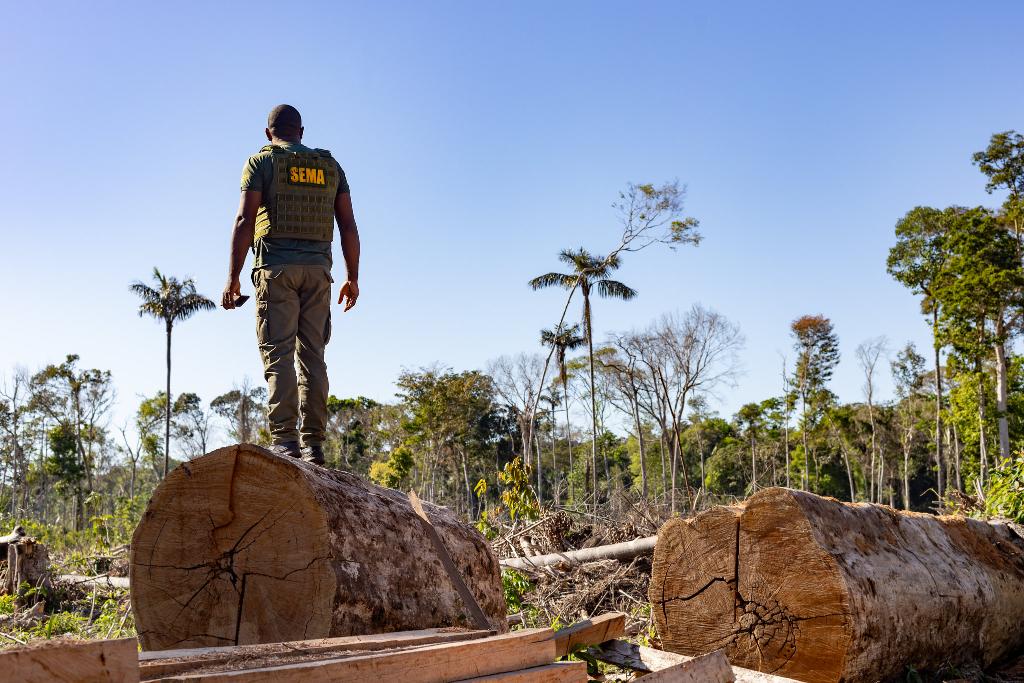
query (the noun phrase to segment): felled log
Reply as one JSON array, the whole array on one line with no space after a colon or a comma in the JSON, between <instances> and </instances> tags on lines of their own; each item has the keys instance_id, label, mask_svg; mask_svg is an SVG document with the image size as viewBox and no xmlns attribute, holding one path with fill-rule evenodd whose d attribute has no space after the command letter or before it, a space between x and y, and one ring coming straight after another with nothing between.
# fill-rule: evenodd
<instances>
[{"instance_id":1,"label":"felled log","mask_svg":"<svg viewBox=\"0 0 1024 683\"><path fill-rule=\"evenodd\" d=\"M472 627L467 611L405 495L376 486L352 474L329 470L245 444L223 448L177 467L156 489L131 542L131 598L140 640L145 650L274 642L441 627ZM494 630L506 631L506 614L498 563L482 535L444 508L424 504L431 521Z\"/></svg>"},{"instance_id":2,"label":"felled log","mask_svg":"<svg viewBox=\"0 0 1024 683\"><path fill-rule=\"evenodd\" d=\"M113 577L108 575L92 576L73 574L61 574L56 576L57 580L62 582L71 584L75 586L87 588L99 588L117 590L125 590L130 588L130 580L126 577Z\"/></svg>"},{"instance_id":3,"label":"felled log","mask_svg":"<svg viewBox=\"0 0 1024 683\"><path fill-rule=\"evenodd\" d=\"M611 559L620 560L627 560L653 552L658 536L653 536L625 542L559 553L553 553L526 557L501 559L501 566L524 570L540 567L562 564L572 565Z\"/></svg>"},{"instance_id":4,"label":"felled log","mask_svg":"<svg viewBox=\"0 0 1024 683\"><path fill-rule=\"evenodd\" d=\"M1024 541L1004 525L962 518L898 512L887 506L847 503L787 489L773 488L760 491L739 508L717 508L688 520L672 520L661 527L655 552L649 594L658 631L666 650L692 655L724 648L732 664L806 681L877 681L905 673L907 665L920 670L970 663L986 666L1024 644Z\"/></svg>"}]
</instances>

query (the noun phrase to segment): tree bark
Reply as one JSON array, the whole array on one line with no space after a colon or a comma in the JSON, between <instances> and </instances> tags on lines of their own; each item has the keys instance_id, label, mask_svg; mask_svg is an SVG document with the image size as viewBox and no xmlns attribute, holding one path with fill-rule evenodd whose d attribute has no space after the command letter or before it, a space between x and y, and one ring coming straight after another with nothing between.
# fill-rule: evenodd
<instances>
[{"instance_id":1,"label":"tree bark","mask_svg":"<svg viewBox=\"0 0 1024 683\"><path fill-rule=\"evenodd\" d=\"M588 346L588 353L590 388L592 427L592 449L591 460L592 468L593 510L597 511L599 502L597 466L597 417L595 377L592 320L592 315L589 294L589 288L588 284L583 284L582 289L584 297L584 314L585 330Z\"/></svg>"},{"instance_id":2,"label":"tree bark","mask_svg":"<svg viewBox=\"0 0 1024 683\"><path fill-rule=\"evenodd\" d=\"M995 352L996 362L995 366L996 378L996 406L997 414L1000 461L1007 459L1011 456L1007 414L1008 404L1007 356L1005 343L1000 342L995 344Z\"/></svg>"},{"instance_id":3,"label":"tree bark","mask_svg":"<svg viewBox=\"0 0 1024 683\"><path fill-rule=\"evenodd\" d=\"M940 500L945 490L944 465L942 431L942 401L943 393L941 371L941 351L939 343L938 309L936 305L933 310L933 345L934 351L936 402L935 406L936 414L936 451L937 481L936 491Z\"/></svg>"},{"instance_id":4,"label":"tree bark","mask_svg":"<svg viewBox=\"0 0 1024 683\"><path fill-rule=\"evenodd\" d=\"M566 435L568 454L568 462L567 479L569 491L569 500L572 504L576 503L575 491L573 481L573 470L572 439L570 417L569 395L567 388L567 382L563 382L563 390L565 397L566 429Z\"/></svg>"},{"instance_id":5,"label":"tree bark","mask_svg":"<svg viewBox=\"0 0 1024 683\"><path fill-rule=\"evenodd\" d=\"M974 663L986 666L1024 645L1020 616L1024 611L1024 541L1006 525L961 518L898 512L885 506L845 503L799 491L775 488L760 491L740 507L713 509L690 520L671 520L661 528L655 552L649 595L656 624L666 650L693 655L724 647L733 664L810 682L887 680L904 675L908 666L923 670Z\"/></svg>"},{"instance_id":6,"label":"tree bark","mask_svg":"<svg viewBox=\"0 0 1024 683\"><path fill-rule=\"evenodd\" d=\"M156 489L131 543L131 601L144 650L285 641L448 626L471 627L468 613L405 494L373 485L356 476L276 455L258 447L246 444L219 449L176 468ZM484 537L443 508L425 504L428 514L466 582L495 629L504 631L506 614L498 563Z\"/></svg>"},{"instance_id":7,"label":"tree bark","mask_svg":"<svg viewBox=\"0 0 1024 683\"><path fill-rule=\"evenodd\" d=\"M169 459L169 440L170 426L171 404L171 348L172 326L168 321L166 332L167 337L166 352L166 394L165 417L165 444L164 455L163 478L167 478Z\"/></svg>"},{"instance_id":8,"label":"tree bark","mask_svg":"<svg viewBox=\"0 0 1024 683\"><path fill-rule=\"evenodd\" d=\"M979 433L979 455L980 483L982 488L987 480L988 466L988 450L986 434L986 409L985 378L980 361L976 365L976 378L978 382L978 411Z\"/></svg>"}]
</instances>

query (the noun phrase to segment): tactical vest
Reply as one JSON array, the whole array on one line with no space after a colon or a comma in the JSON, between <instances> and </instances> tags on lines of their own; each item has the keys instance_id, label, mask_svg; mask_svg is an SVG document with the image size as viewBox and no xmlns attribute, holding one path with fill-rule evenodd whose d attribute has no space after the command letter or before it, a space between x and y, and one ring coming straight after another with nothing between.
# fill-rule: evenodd
<instances>
[{"instance_id":1,"label":"tactical vest","mask_svg":"<svg viewBox=\"0 0 1024 683\"><path fill-rule=\"evenodd\" d=\"M332 242L335 217L334 205L339 183L338 166L328 150L317 149L307 152L291 152L279 146L267 145L261 151L272 151L273 177L269 196L264 201L265 211L259 211L254 237L289 238Z\"/></svg>"}]
</instances>

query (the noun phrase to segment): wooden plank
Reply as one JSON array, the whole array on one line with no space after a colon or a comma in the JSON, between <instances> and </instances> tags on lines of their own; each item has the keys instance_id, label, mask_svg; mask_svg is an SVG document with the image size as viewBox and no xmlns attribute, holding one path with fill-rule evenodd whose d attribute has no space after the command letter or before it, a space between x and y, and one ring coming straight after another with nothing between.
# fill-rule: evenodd
<instances>
[{"instance_id":1,"label":"wooden plank","mask_svg":"<svg viewBox=\"0 0 1024 683\"><path fill-rule=\"evenodd\" d=\"M139 683L139 672L137 660L138 641L134 638L115 640L87 641L51 640L16 649L0 651L0 679L20 683Z\"/></svg>"},{"instance_id":2,"label":"wooden plank","mask_svg":"<svg viewBox=\"0 0 1024 683\"><path fill-rule=\"evenodd\" d=\"M733 683L735 678L728 660L721 649L712 653L689 660L647 675L642 678L647 683Z\"/></svg>"},{"instance_id":3,"label":"wooden plank","mask_svg":"<svg viewBox=\"0 0 1024 683\"><path fill-rule=\"evenodd\" d=\"M466 584L437 531L432 524L415 491L410 491L408 495L411 504L431 542L437 555L456 590L478 629L490 629L490 623L476 599Z\"/></svg>"},{"instance_id":4,"label":"wooden plank","mask_svg":"<svg viewBox=\"0 0 1024 683\"><path fill-rule=\"evenodd\" d=\"M588 679L586 662L559 662L544 666L462 680L455 683L587 683Z\"/></svg>"},{"instance_id":5,"label":"wooden plank","mask_svg":"<svg viewBox=\"0 0 1024 683\"><path fill-rule=\"evenodd\" d=\"M512 671L549 664L555 659L555 643L550 629L528 629L476 640L425 646L375 654L236 671L176 675L158 679L164 683L332 683L346 681L357 681L417 683L439 683Z\"/></svg>"},{"instance_id":6,"label":"wooden plank","mask_svg":"<svg viewBox=\"0 0 1024 683\"><path fill-rule=\"evenodd\" d=\"M138 654L142 681L185 672L201 667L208 667L227 664L235 660L251 660L282 655L305 655L346 651L372 651L476 639L494 635L494 631L465 631L434 629L411 631L264 644L182 649L146 652Z\"/></svg>"},{"instance_id":7,"label":"wooden plank","mask_svg":"<svg viewBox=\"0 0 1024 683\"><path fill-rule=\"evenodd\" d=\"M568 627L555 632L556 652L558 657L563 657L576 648L597 645L610 640L623 637L625 633L625 613L612 612L578 622Z\"/></svg>"},{"instance_id":8,"label":"wooden plank","mask_svg":"<svg viewBox=\"0 0 1024 683\"><path fill-rule=\"evenodd\" d=\"M694 659L687 656L637 645L618 640L603 643L600 647L591 647L587 652L595 659L621 667L643 672L655 672ZM731 667L737 683L798 683L792 679L735 666Z\"/></svg>"}]
</instances>

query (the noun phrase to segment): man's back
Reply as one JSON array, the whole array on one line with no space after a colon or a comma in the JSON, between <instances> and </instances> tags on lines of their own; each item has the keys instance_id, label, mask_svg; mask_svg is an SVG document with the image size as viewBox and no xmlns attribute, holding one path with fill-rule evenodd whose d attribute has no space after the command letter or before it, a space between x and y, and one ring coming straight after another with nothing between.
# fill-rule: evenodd
<instances>
[{"instance_id":1,"label":"man's back","mask_svg":"<svg viewBox=\"0 0 1024 683\"><path fill-rule=\"evenodd\" d=\"M255 289L258 344L268 385L268 415L273 446L279 454L303 458L322 465L327 415L328 380L324 352L331 335L331 238L337 220L347 273L337 301L346 303L345 310L352 309L358 296L359 240L345 173L328 151L303 146L301 118L296 108L283 104L271 111L265 133L270 144L247 160L241 179L242 195L233 233L229 280L222 297L223 308L230 309L242 304L240 274L250 247L255 255L251 278Z\"/></svg>"}]
</instances>

